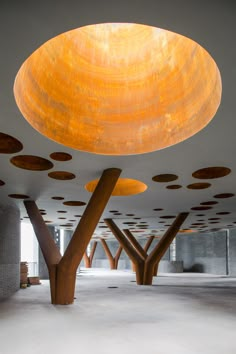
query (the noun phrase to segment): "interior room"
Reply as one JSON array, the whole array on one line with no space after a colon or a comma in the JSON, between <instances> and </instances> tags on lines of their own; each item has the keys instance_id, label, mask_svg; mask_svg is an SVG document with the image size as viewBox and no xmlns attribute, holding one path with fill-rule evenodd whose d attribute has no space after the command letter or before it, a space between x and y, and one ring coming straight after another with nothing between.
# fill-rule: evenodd
<instances>
[{"instance_id":1,"label":"interior room","mask_svg":"<svg viewBox=\"0 0 236 354\"><path fill-rule=\"evenodd\" d=\"M151 0L109 1L54 0L38 2L23 0L10 2L2 1L0 5L1 50L0 61L0 161L0 353L5 354L21 354L64 353L74 350L102 354L110 353L189 354L234 354L236 350L234 334L236 306L236 200L235 122L234 118L236 70L235 30L236 32L236 1Z\"/></svg>"}]
</instances>

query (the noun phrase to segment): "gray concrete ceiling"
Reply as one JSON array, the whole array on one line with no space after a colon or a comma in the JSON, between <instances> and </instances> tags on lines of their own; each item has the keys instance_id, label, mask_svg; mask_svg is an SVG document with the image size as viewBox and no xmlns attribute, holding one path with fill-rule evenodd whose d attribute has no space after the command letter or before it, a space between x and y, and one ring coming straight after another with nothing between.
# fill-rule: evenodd
<instances>
[{"instance_id":1,"label":"gray concrete ceiling","mask_svg":"<svg viewBox=\"0 0 236 354\"><path fill-rule=\"evenodd\" d=\"M45 220L50 220L54 226L77 220L71 224L76 225L79 219L76 215L81 215L86 207L69 207L62 204L63 201L80 200L87 203L91 195L83 187L89 181L99 177L104 169L114 167L123 169L121 177L137 179L147 184L148 190L142 194L126 197L111 197L103 216L117 220L121 227L128 221L140 223L147 222L149 235L154 230L160 235L172 219L164 219L160 216L174 216L183 211L190 211L190 215L183 227L194 228L193 223L204 223L195 227L204 230L233 227L236 223L236 197L216 199L215 195L223 193L236 193L235 133L236 129L235 111L236 57L235 41L236 25L236 2L228 0L193 1L189 0L169 1L150 0L118 1L96 0L78 1L73 0L61 1L2 1L0 7L0 132L11 135L23 143L23 150L14 154L0 154L1 168L0 179L6 183L0 187L1 204L17 204L21 210L21 218L27 216L22 200L10 198L9 194L24 194L35 200L39 208L46 210ZM194 40L204 47L214 58L221 72L223 87L222 102L216 115L207 127L188 140L166 149L141 155L127 156L105 156L86 153L70 149L49 140L34 130L23 117L16 106L13 94L14 78L23 61L44 42L58 34L85 25L105 22L129 22L146 24L170 30L184 35ZM10 160L14 155L38 155L52 161L54 165L53 169L39 172L20 169L10 164ZM208 180L199 180L192 177L192 173L200 168L222 166L231 168L231 173L225 177ZM74 180L67 181L57 181L48 177L48 172L57 170L73 172L76 176ZM163 173L173 173L179 177L176 181L168 183L155 183L151 177ZM72 160L63 162L51 160L49 156L53 152L66 152L72 154ZM185 186L197 182L210 182L212 187L202 190L190 190ZM218 201L217 205L212 205L212 209L201 211L194 211L190 209L208 201ZM182 188L174 190L165 188L170 184L180 184ZM52 196L62 196L65 200L59 201L51 200ZM109 210L117 210L121 215L113 215ZM98 228L97 233L105 232L106 228ZM60 216L58 210L68 211ZM136 235L143 236L142 228ZM219 212L230 212L219 216ZM153 211L160 207L162 211ZM67 219L57 219L64 216ZM219 220L208 219L219 218Z\"/></svg>"}]
</instances>

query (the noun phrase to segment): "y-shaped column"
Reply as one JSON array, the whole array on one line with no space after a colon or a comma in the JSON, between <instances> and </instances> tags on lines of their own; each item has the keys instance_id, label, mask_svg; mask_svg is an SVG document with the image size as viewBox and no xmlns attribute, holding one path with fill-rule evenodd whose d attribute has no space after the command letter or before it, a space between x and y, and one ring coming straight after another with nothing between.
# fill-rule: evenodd
<instances>
[{"instance_id":1,"label":"y-shaped column","mask_svg":"<svg viewBox=\"0 0 236 354\"><path fill-rule=\"evenodd\" d=\"M133 263L135 263L136 273L136 280L137 284L142 285L152 285L153 274L155 265L158 264L171 243L188 215L188 213L180 213L155 247L149 255L145 252L132 234L129 230L124 230L125 236L111 218L104 220L108 226L111 230L118 241L122 246Z\"/></svg>"},{"instance_id":2,"label":"y-shaped column","mask_svg":"<svg viewBox=\"0 0 236 354\"><path fill-rule=\"evenodd\" d=\"M87 250L85 252L83 256L84 261L85 265L86 268L90 268L92 267L92 263L94 255L97 245L97 241L94 241L91 249L90 255L88 257Z\"/></svg>"},{"instance_id":3,"label":"y-shaped column","mask_svg":"<svg viewBox=\"0 0 236 354\"><path fill-rule=\"evenodd\" d=\"M121 245L119 245L119 246L114 257L113 256L105 240L101 238L101 243L105 252L106 255L109 261L110 265L110 269L115 270L113 269L117 269L118 265L118 263L121 253L123 249Z\"/></svg>"},{"instance_id":4,"label":"y-shaped column","mask_svg":"<svg viewBox=\"0 0 236 354\"><path fill-rule=\"evenodd\" d=\"M47 228L34 201L25 201L24 203L37 237L48 267L49 271L51 290L51 299L53 304L69 304L73 303L76 277L76 271L90 240L115 186L121 172L120 169L112 168L104 171L94 192L93 193L69 244L62 258L60 254L55 248L56 246L47 231Z\"/></svg>"},{"instance_id":5,"label":"y-shaped column","mask_svg":"<svg viewBox=\"0 0 236 354\"><path fill-rule=\"evenodd\" d=\"M145 259L147 255L147 253L152 243L155 238L155 236L152 236L148 237L148 238L143 248L143 249L145 253ZM136 272L135 265L136 264L131 261L132 268L133 272ZM128 229L129 233L130 234L132 235L130 231ZM152 275L156 275L155 273L155 269L154 271L154 274ZM130 238L130 241L132 244L131 240ZM125 230L124 231L125 233ZM128 238L128 235L127 236ZM134 244L133 245L134 247Z\"/></svg>"}]
</instances>

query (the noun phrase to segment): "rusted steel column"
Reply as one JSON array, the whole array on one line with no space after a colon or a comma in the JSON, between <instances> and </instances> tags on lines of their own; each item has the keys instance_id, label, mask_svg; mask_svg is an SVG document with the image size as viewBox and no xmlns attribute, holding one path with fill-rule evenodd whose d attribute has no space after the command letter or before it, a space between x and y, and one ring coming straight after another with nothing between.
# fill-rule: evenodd
<instances>
[{"instance_id":1,"label":"rusted steel column","mask_svg":"<svg viewBox=\"0 0 236 354\"><path fill-rule=\"evenodd\" d=\"M56 266L60 261L62 257L58 248L55 243L49 230L46 225L40 212L35 202L36 201L24 201L24 204L32 225L40 247L46 263L48 269L50 282L51 298L52 303L56 302L55 301L56 283Z\"/></svg>"},{"instance_id":2,"label":"rusted steel column","mask_svg":"<svg viewBox=\"0 0 236 354\"><path fill-rule=\"evenodd\" d=\"M122 252L123 248L120 244L119 247L117 250L116 254L115 255L115 259L114 257L115 261L115 269L119 268L118 267L118 263L120 258L120 256Z\"/></svg>"},{"instance_id":3,"label":"rusted steel column","mask_svg":"<svg viewBox=\"0 0 236 354\"><path fill-rule=\"evenodd\" d=\"M57 275L56 304L69 304L73 303L74 295L76 272L79 264L83 256L89 242L98 223L110 197L122 170L115 168L111 168L104 171L95 189L76 229L63 257L57 267Z\"/></svg>"},{"instance_id":4,"label":"rusted steel column","mask_svg":"<svg viewBox=\"0 0 236 354\"><path fill-rule=\"evenodd\" d=\"M139 243L130 231L129 229L124 229L123 231L133 246L137 251L143 259L146 259L147 258L147 254Z\"/></svg>"},{"instance_id":5,"label":"rusted steel column","mask_svg":"<svg viewBox=\"0 0 236 354\"><path fill-rule=\"evenodd\" d=\"M149 255L148 256L145 263L144 280L144 285L151 285L154 271L154 266L159 263L161 259L170 245L174 238L178 232L181 226L187 217L189 213L180 213L176 218L172 224Z\"/></svg>"},{"instance_id":6,"label":"rusted steel column","mask_svg":"<svg viewBox=\"0 0 236 354\"><path fill-rule=\"evenodd\" d=\"M89 258L90 258L90 267L92 267L92 264L94 256L97 246L97 241L94 241L92 246Z\"/></svg>"},{"instance_id":7,"label":"rusted steel column","mask_svg":"<svg viewBox=\"0 0 236 354\"><path fill-rule=\"evenodd\" d=\"M152 243L155 238L155 236L150 236L147 240L147 241L144 247L144 251L147 253Z\"/></svg>"},{"instance_id":8,"label":"rusted steel column","mask_svg":"<svg viewBox=\"0 0 236 354\"><path fill-rule=\"evenodd\" d=\"M104 221L110 229L116 238L127 254L132 262L135 263L136 273L136 281L139 285L143 284L144 264L144 258L140 256L140 255L136 250L131 244L130 242L125 236L114 222L112 219L104 219Z\"/></svg>"},{"instance_id":9,"label":"rusted steel column","mask_svg":"<svg viewBox=\"0 0 236 354\"><path fill-rule=\"evenodd\" d=\"M85 265L85 268L90 268L92 267L92 263L94 255L97 245L97 241L94 241L93 244L90 254L90 256L88 256L87 251L87 249L85 252L83 256L84 261Z\"/></svg>"},{"instance_id":10,"label":"rusted steel column","mask_svg":"<svg viewBox=\"0 0 236 354\"><path fill-rule=\"evenodd\" d=\"M111 270L115 269L115 260L105 240L101 238L101 243L105 253L109 261L110 267Z\"/></svg>"},{"instance_id":11,"label":"rusted steel column","mask_svg":"<svg viewBox=\"0 0 236 354\"><path fill-rule=\"evenodd\" d=\"M91 268L90 258L87 254L87 252L86 250L83 256L85 267L86 268Z\"/></svg>"}]
</instances>

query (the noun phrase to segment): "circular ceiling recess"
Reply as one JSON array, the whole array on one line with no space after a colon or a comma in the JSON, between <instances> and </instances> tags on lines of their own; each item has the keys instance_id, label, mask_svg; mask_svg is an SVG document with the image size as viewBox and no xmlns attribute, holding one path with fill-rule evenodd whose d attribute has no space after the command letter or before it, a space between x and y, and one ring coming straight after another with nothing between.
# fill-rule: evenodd
<instances>
[{"instance_id":1,"label":"circular ceiling recess","mask_svg":"<svg viewBox=\"0 0 236 354\"><path fill-rule=\"evenodd\" d=\"M198 206L196 207L192 207L191 210L198 210L196 211L201 210L208 210L213 208L209 206Z\"/></svg>"},{"instance_id":2,"label":"circular ceiling recess","mask_svg":"<svg viewBox=\"0 0 236 354\"><path fill-rule=\"evenodd\" d=\"M75 178L76 176L72 173L65 171L55 171L48 173L48 176L51 178L59 180L70 180Z\"/></svg>"},{"instance_id":3,"label":"circular ceiling recess","mask_svg":"<svg viewBox=\"0 0 236 354\"><path fill-rule=\"evenodd\" d=\"M165 148L189 138L205 127L215 115L221 100L221 77L215 62L206 50L192 40L183 36L166 30L140 24L118 23L106 23L86 26L66 32L51 39L38 48L23 64L17 74L14 85L15 100L22 114L35 129L47 137L66 146L83 151L108 155L125 155L145 153Z\"/></svg>"},{"instance_id":4,"label":"circular ceiling recess","mask_svg":"<svg viewBox=\"0 0 236 354\"><path fill-rule=\"evenodd\" d=\"M13 165L19 168L28 170L37 171L43 171L51 169L54 166L51 161L41 157L30 155L19 155L11 158L10 161Z\"/></svg>"},{"instance_id":5,"label":"circular ceiling recess","mask_svg":"<svg viewBox=\"0 0 236 354\"><path fill-rule=\"evenodd\" d=\"M10 194L8 195L10 198L19 199L26 199L31 198L27 195L21 194Z\"/></svg>"},{"instance_id":6,"label":"circular ceiling recess","mask_svg":"<svg viewBox=\"0 0 236 354\"><path fill-rule=\"evenodd\" d=\"M174 181L174 180L178 179L178 176L174 174L159 174L161 175L157 175L153 177L152 176L152 180L155 182L159 182L162 183Z\"/></svg>"},{"instance_id":7,"label":"circular ceiling recess","mask_svg":"<svg viewBox=\"0 0 236 354\"><path fill-rule=\"evenodd\" d=\"M133 195L145 192L147 188L147 185L142 182L137 180L124 178L119 178L113 190L112 195L113 196L126 196ZM91 181L85 185L85 189L89 192L93 192L95 189L97 185L99 180L97 179L92 181ZM121 215L121 213L116 213L113 215Z\"/></svg>"},{"instance_id":8,"label":"circular ceiling recess","mask_svg":"<svg viewBox=\"0 0 236 354\"><path fill-rule=\"evenodd\" d=\"M219 203L216 201L208 201L200 203L202 205L215 205Z\"/></svg>"},{"instance_id":9,"label":"circular ceiling recess","mask_svg":"<svg viewBox=\"0 0 236 354\"><path fill-rule=\"evenodd\" d=\"M23 149L23 146L21 142L15 138L11 136L4 133L0 132L0 153L7 154L17 153Z\"/></svg>"},{"instance_id":10,"label":"circular ceiling recess","mask_svg":"<svg viewBox=\"0 0 236 354\"><path fill-rule=\"evenodd\" d=\"M82 201L67 201L63 202L64 205L69 206L82 206L86 205L86 203Z\"/></svg>"},{"instance_id":11,"label":"circular ceiling recess","mask_svg":"<svg viewBox=\"0 0 236 354\"><path fill-rule=\"evenodd\" d=\"M196 171L191 175L195 178L202 179L211 179L224 177L228 175L231 171L232 170L226 167L208 167Z\"/></svg>"},{"instance_id":12,"label":"circular ceiling recess","mask_svg":"<svg viewBox=\"0 0 236 354\"><path fill-rule=\"evenodd\" d=\"M168 189L174 190L179 189L183 187L180 185L169 185L165 187Z\"/></svg>"},{"instance_id":13,"label":"circular ceiling recess","mask_svg":"<svg viewBox=\"0 0 236 354\"><path fill-rule=\"evenodd\" d=\"M51 153L50 156L53 160L60 161L68 161L72 159L72 157L69 153L59 152L53 152L55 153Z\"/></svg>"},{"instance_id":14,"label":"circular ceiling recess","mask_svg":"<svg viewBox=\"0 0 236 354\"><path fill-rule=\"evenodd\" d=\"M0 186L6 185L5 184L5 182L1 180L0 181Z\"/></svg>"},{"instance_id":15,"label":"circular ceiling recess","mask_svg":"<svg viewBox=\"0 0 236 354\"><path fill-rule=\"evenodd\" d=\"M195 183L188 185L187 188L190 189L197 190L209 188L211 185L210 183Z\"/></svg>"},{"instance_id":16,"label":"circular ceiling recess","mask_svg":"<svg viewBox=\"0 0 236 354\"><path fill-rule=\"evenodd\" d=\"M213 197L216 198L220 198L221 199L234 197L236 195L232 193L220 193L222 194L218 194Z\"/></svg>"}]
</instances>

